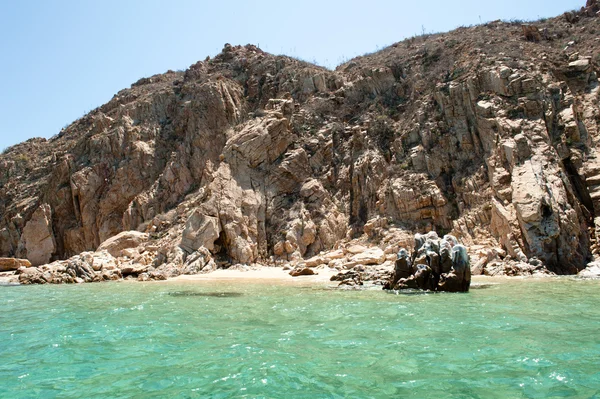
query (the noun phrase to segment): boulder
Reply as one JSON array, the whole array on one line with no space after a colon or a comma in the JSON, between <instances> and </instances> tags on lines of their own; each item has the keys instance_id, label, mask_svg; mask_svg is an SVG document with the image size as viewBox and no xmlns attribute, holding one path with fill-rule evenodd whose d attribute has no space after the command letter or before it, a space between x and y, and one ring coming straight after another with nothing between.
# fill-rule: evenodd
<instances>
[{"instance_id":1,"label":"boulder","mask_svg":"<svg viewBox=\"0 0 600 399\"><path fill-rule=\"evenodd\" d=\"M87 252L80 254L80 257L86 261L96 272L104 270L116 270L118 267L118 262L106 249L101 251L93 252Z\"/></svg>"},{"instance_id":2,"label":"boulder","mask_svg":"<svg viewBox=\"0 0 600 399\"><path fill-rule=\"evenodd\" d=\"M373 267L366 267L363 265L356 266L350 270L333 275L330 279L330 281L340 281L339 286L346 286L357 287L362 286L366 283L373 285L379 285L383 286L388 284L393 274L391 262L387 262L382 265Z\"/></svg>"},{"instance_id":3,"label":"boulder","mask_svg":"<svg viewBox=\"0 0 600 399\"><path fill-rule=\"evenodd\" d=\"M114 257L118 257L122 256L122 251L126 249L135 248L148 240L148 234L135 231L127 231L120 233L113 237L106 240L98 247L97 252L106 251Z\"/></svg>"},{"instance_id":4,"label":"boulder","mask_svg":"<svg viewBox=\"0 0 600 399\"><path fill-rule=\"evenodd\" d=\"M407 279L412 275L413 271L412 267L412 263L407 250L403 248L397 253L397 259L395 262L394 272L391 279L384 285L384 289L392 289L397 285L398 280L403 279Z\"/></svg>"},{"instance_id":5,"label":"boulder","mask_svg":"<svg viewBox=\"0 0 600 399\"><path fill-rule=\"evenodd\" d=\"M65 272L74 278L80 278L85 282L89 282L93 281L96 275L91 265L78 257L75 257L67 261L66 269Z\"/></svg>"},{"instance_id":6,"label":"boulder","mask_svg":"<svg viewBox=\"0 0 600 399\"><path fill-rule=\"evenodd\" d=\"M125 265L121 266L120 271L123 277L130 276L138 276L143 273L147 271L148 267L146 266L139 265L133 264L127 264L129 265Z\"/></svg>"},{"instance_id":7,"label":"boulder","mask_svg":"<svg viewBox=\"0 0 600 399\"><path fill-rule=\"evenodd\" d=\"M586 58L582 58L584 59L580 59L570 62L568 66L568 67L570 71L579 72L583 72L587 71L590 67L590 59Z\"/></svg>"},{"instance_id":8,"label":"boulder","mask_svg":"<svg viewBox=\"0 0 600 399\"><path fill-rule=\"evenodd\" d=\"M117 266L117 260L112 257L108 252L85 252L63 261L58 261L37 267L21 267L17 272L19 275L19 282L22 284L63 284L117 280L123 277L121 271Z\"/></svg>"},{"instance_id":9,"label":"boulder","mask_svg":"<svg viewBox=\"0 0 600 399\"><path fill-rule=\"evenodd\" d=\"M323 257L329 261L327 263L332 261L335 260L343 259L345 257L345 253L344 250L340 249L329 252L323 256Z\"/></svg>"},{"instance_id":10,"label":"boulder","mask_svg":"<svg viewBox=\"0 0 600 399\"><path fill-rule=\"evenodd\" d=\"M0 258L0 272L12 271L16 271L21 267L30 267L31 263L26 259L6 258Z\"/></svg>"},{"instance_id":11,"label":"boulder","mask_svg":"<svg viewBox=\"0 0 600 399\"><path fill-rule=\"evenodd\" d=\"M322 256L315 256L313 257L305 260L304 263L306 267L313 267L318 266L324 264L328 264L330 260L329 258Z\"/></svg>"},{"instance_id":12,"label":"boulder","mask_svg":"<svg viewBox=\"0 0 600 399\"><path fill-rule=\"evenodd\" d=\"M349 259L350 260L343 265L347 268L349 268L360 264L365 265L379 265L385 262L386 256L383 250L377 247L369 248L361 252L356 254Z\"/></svg>"},{"instance_id":13,"label":"boulder","mask_svg":"<svg viewBox=\"0 0 600 399\"><path fill-rule=\"evenodd\" d=\"M346 249L347 252L351 254L359 254L364 252L367 251L368 248L362 245L352 245L347 248Z\"/></svg>"},{"instance_id":14,"label":"boulder","mask_svg":"<svg viewBox=\"0 0 600 399\"><path fill-rule=\"evenodd\" d=\"M291 270L289 274L293 277L302 276L315 275L316 273L312 269L308 267L304 267L300 266L301 267L297 267L292 270Z\"/></svg>"},{"instance_id":15,"label":"boulder","mask_svg":"<svg viewBox=\"0 0 600 399\"><path fill-rule=\"evenodd\" d=\"M44 276L41 270L36 267L28 267L20 270L19 277L19 283L24 285L35 284L45 284L49 282Z\"/></svg>"},{"instance_id":16,"label":"boulder","mask_svg":"<svg viewBox=\"0 0 600 399\"><path fill-rule=\"evenodd\" d=\"M183 266L183 274L189 275L193 275L197 274L210 272L216 270L216 265L209 251L205 247L200 247L198 250L188 256Z\"/></svg>"},{"instance_id":17,"label":"boulder","mask_svg":"<svg viewBox=\"0 0 600 399\"><path fill-rule=\"evenodd\" d=\"M346 286L355 287L363 285L362 274L361 272L353 269L349 271L336 274L330 278L330 281L339 281L338 286Z\"/></svg>"},{"instance_id":18,"label":"boulder","mask_svg":"<svg viewBox=\"0 0 600 399\"><path fill-rule=\"evenodd\" d=\"M537 42L541 41L542 37L540 32L538 28L536 26L530 25L522 25L522 33L524 37L527 41Z\"/></svg>"},{"instance_id":19,"label":"boulder","mask_svg":"<svg viewBox=\"0 0 600 399\"><path fill-rule=\"evenodd\" d=\"M150 273L150 277L154 280L166 280L167 278L166 274L163 272L157 271L153 271Z\"/></svg>"},{"instance_id":20,"label":"boulder","mask_svg":"<svg viewBox=\"0 0 600 399\"><path fill-rule=\"evenodd\" d=\"M441 273L440 280L438 286L438 291L455 292L466 292L469 290L471 279L471 270L469 262L469 259L466 248L462 245L457 245L452 250L452 270L448 273Z\"/></svg>"},{"instance_id":21,"label":"boulder","mask_svg":"<svg viewBox=\"0 0 600 399\"><path fill-rule=\"evenodd\" d=\"M590 262L585 269L581 270L578 274L579 277L588 278L600 278L600 262Z\"/></svg>"},{"instance_id":22,"label":"boulder","mask_svg":"<svg viewBox=\"0 0 600 399\"><path fill-rule=\"evenodd\" d=\"M50 205L46 204L42 204L35 211L23 230L20 246L25 249L27 258L33 266L37 266L49 263L56 250L56 242L53 234L52 223L52 214Z\"/></svg>"},{"instance_id":23,"label":"boulder","mask_svg":"<svg viewBox=\"0 0 600 399\"><path fill-rule=\"evenodd\" d=\"M195 210L188 219L183 232L180 247L190 253L191 253L203 247L211 251L214 247L214 242L219 238L220 230L219 220L215 217L206 215L197 210Z\"/></svg>"},{"instance_id":24,"label":"boulder","mask_svg":"<svg viewBox=\"0 0 600 399\"><path fill-rule=\"evenodd\" d=\"M393 289L416 289L429 290L433 290L436 288L431 284L432 271L430 267L426 265L421 264L416 266L416 269L413 275L405 279L400 279Z\"/></svg>"}]
</instances>

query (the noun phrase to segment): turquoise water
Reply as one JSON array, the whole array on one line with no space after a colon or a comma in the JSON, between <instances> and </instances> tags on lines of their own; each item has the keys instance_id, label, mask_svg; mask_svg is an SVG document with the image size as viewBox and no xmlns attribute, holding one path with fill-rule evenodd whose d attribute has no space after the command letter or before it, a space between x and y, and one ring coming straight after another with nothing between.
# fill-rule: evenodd
<instances>
[{"instance_id":1,"label":"turquoise water","mask_svg":"<svg viewBox=\"0 0 600 399\"><path fill-rule=\"evenodd\" d=\"M53 286L0 287L0 398L452 398L600 398L600 281L513 281L461 294L394 295L379 291L337 291L306 287L240 283L117 283Z\"/></svg>"}]
</instances>

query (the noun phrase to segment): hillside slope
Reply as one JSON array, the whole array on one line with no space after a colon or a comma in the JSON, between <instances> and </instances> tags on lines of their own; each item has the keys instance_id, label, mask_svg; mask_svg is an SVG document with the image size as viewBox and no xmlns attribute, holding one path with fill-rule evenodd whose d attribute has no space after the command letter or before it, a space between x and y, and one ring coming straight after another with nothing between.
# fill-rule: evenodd
<instances>
[{"instance_id":1,"label":"hillside slope","mask_svg":"<svg viewBox=\"0 0 600 399\"><path fill-rule=\"evenodd\" d=\"M222 265L297 261L340 246L340 242L362 236L372 242L396 247L411 233L432 230L450 234L505 261L541 261L549 271L561 274L576 273L592 261L598 249L596 240L600 214L600 191L598 67L600 56L598 4L591 0L582 10L527 25L499 21L442 34L416 37L346 63L332 71L284 56L272 56L253 46L226 46L217 57L193 65L184 72L171 72L142 79L49 140L33 139L8 149L0 157L0 256L27 258L36 266L97 250L101 244L122 232L134 242L133 248L113 255L170 275L200 271L209 263Z\"/></svg>"}]
</instances>

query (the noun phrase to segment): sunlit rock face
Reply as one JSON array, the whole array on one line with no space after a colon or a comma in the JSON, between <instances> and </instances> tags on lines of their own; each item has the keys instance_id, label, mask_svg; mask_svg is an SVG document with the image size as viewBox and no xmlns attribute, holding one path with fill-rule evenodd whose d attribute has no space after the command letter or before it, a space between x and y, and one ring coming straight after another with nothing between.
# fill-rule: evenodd
<instances>
[{"instance_id":1,"label":"sunlit rock face","mask_svg":"<svg viewBox=\"0 0 600 399\"><path fill-rule=\"evenodd\" d=\"M598 249L596 229L600 214L600 192L598 80L595 61L587 56L600 52L600 43L591 32L600 30L594 4L575 14L577 23L562 16L532 25L537 32L502 22L404 41L372 54L349 61L333 71L287 57L270 55L254 46L225 46L218 57L194 64L184 72L169 72L143 79L116 94L112 100L74 122L50 140L33 139L8 149L0 158L0 257L28 258L35 266L96 251L103 242L127 230L147 234L147 238L118 256L125 262L136 261L167 276L236 264L299 262L337 248L349 240L361 237L383 247L394 244L385 237L434 230L454 235L476 258L477 274L520 274L541 269L560 274L578 273L593 259ZM397 270L404 278L410 267L422 276L439 276L436 288L453 286L449 273L466 282L465 252L453 242L427 238ZM562 43L577 31L577 43Z\"/></svg>"}]
</instances>

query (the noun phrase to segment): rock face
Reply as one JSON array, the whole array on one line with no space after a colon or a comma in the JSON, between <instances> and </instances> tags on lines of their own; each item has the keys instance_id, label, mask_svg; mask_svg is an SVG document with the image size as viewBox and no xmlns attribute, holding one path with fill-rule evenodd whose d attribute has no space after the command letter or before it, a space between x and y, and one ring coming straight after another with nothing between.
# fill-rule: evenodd
<instances>
[{"instance_id":1,"label":"rock face","mask_svg":"<svg viewBox=\"0 0 600 399\"><path fill-rule=\"evenodd\" d=\"M172 72L141 79L49 140L33 139L6 150L0 157L0 256L28 258L35 266L68 259L98 250L100 244L123 232L136 231L147 234L147 240L112 255L134 260L164 275L199 272L234 264L296 262L339 248L349 239L365 236L372 244L381 244L393 230L404 236L436 229L452 234L469 247L493 249L498 256L477 265L480 272L500 273L543 267L556 274L576 274L599 252L596 229L600 226L599 87L596 62L600 44L592 32L600 31L595 1L581 10L524 27L500 22L412 39L348 62L331 71L287 57L270 55L254 46L225 46L218 57L194 64L184 72ZM389 254L355 254L352 267L367 263L381 264ZM499 267L495 262L532 267ZM429 273L422 267L419 276Z\"/></svg>"},{"instance_id":2,"label":"rock face","mask_svg":"<svg viewBox=\"0 0 600 399\"><path fill-rule=\"evenodd\" d=\"M52 228L52 218L50 205L46 204L42 204L33 214L30 220L25 224L19 245L28 260L35 266L48 263L56 250L56 245L54 235Z\"/></svg>"},{"instance_id":3,"label":"rock face","mask_svg":"<svg viewBox=\"0 0 600 399\"><path fill-rule=\"evenodd\" d=\"M394 273L385 285L384 289L400 290L405 289L417 289L435 291L458 292L467 292L470 286L471 278L471 270L469 257L466 247L458 243L455 237L447 235L440 240L435 232L431 232L426 235L415 234L415 245L413 254L410 258L408 252L404 247L398 253L398 257L395 263Z\"/></svg>"}]
</instances>

